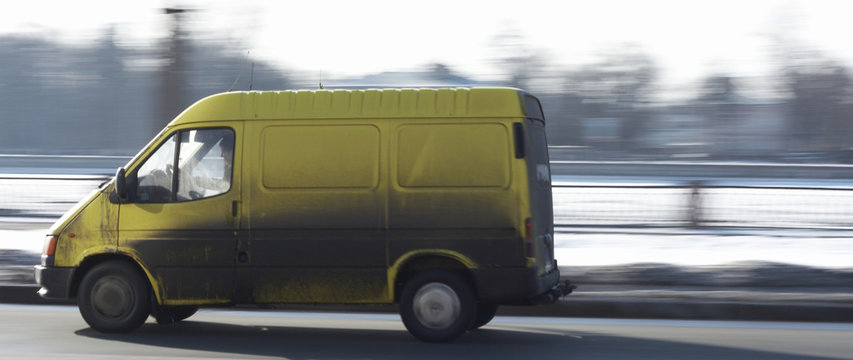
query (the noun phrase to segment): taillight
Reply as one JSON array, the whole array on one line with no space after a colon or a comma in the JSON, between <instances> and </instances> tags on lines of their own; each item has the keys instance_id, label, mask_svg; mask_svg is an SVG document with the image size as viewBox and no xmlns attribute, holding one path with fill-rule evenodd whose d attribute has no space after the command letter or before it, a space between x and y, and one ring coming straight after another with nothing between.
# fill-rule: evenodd
<instances>
[{"instance_id":1,"label":"taillight","mask_svg":"<svg viewBox=\"0 0 853 360\"><path fill-rule=\"evenodd\" d=\"M45 240L44 243L43 254L47 256L53 256L55 253L56 246L58 237L54 235L48 235Z\"/></svg>"},{"instance_id":2,"label":"taillight","mask_svg":"<svg viewBox=\"0 0 853 360\"><path fill-rule=\"evenodd\" d=\"M535 250L534 246L533 235L532 222L530 218L525 219L525 227L524 231L526 254L527 257L535 257Z\"/></svg>"}]
</instances>

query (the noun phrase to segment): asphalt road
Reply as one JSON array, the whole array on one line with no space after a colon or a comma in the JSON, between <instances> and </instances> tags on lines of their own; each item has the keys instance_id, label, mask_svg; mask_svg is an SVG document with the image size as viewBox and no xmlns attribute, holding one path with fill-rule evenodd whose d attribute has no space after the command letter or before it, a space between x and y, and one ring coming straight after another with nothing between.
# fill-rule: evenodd
<instances>
[{"instance_id":1,"label":"asphalt road","mask_svg":"<svg viewBox=\"0 0 853 360\"><path fill-rule=\"evenodd\" d=\"M498 317L483 329L466 334L456 342L448 344L430 344L419 342L407 333L396 314L355 314L261 311L203 310L185 322L166 326L159 326L151 320L133 334L102 334L90 329L72 306L21 305L0 305L0 359L260 359L275 358L298 359L641 359L853 359L853 324L818 324L812 323L583 319Z\"/></svg>"}]
</instances>

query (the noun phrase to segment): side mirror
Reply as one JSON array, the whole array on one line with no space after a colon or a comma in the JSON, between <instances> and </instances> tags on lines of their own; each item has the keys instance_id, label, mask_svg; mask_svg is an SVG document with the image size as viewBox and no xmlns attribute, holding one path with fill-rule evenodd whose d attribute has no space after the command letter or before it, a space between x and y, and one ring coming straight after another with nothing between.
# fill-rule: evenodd
<instances>
[{"instance_id":1,"label":"side mirror","mask_svg":"<svg viewBox=\"0 0 853 360\"><path fill-rule=\"evenodd\" d=\"M126 201L128 198L127 188L125 174L126 170L122 167L117 169L115 177L115 194L119 201Z\"/></svg>"}]
</instances>

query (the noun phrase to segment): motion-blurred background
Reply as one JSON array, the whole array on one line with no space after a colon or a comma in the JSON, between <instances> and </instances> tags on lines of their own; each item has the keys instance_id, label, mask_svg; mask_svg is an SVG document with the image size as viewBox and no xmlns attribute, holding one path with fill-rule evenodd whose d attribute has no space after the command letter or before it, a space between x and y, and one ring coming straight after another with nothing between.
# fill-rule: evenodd
<instances>
[{"instance_id":1,"label":"motion-blurred background","mask_svg":"<svg viewBox=\"0 0 853 360\"><path fill-rule=\"evenodd\" d=\"M231 90L308 89L344 87L511 86L525 89L541 98L547 119L554 189L557 257L563 272L582 287L568 301L574 315L596 315L586 304L615 299L620 306L599 311L606 316L675 316L679 317L848 320L852 318L853 198L853 87L852 2L838 0L774 0L425 1L190 1L43 0L0 3L0 283L33 284L32 271L49 224L121 166L182 110L204 96ZM729 304L782 304L762 316ZM642 301L630 312L624 304L644 297L667 304L655 313ZM725 305L711 310L691 306L710 301Z\"/></svg>"},{"instance_id":2,"label":"motion-blurred background","mask_svg":"<svg viewBox=\"0 0 853 360\"><path fill-rule=\"evenodd\" d=\"M204 96L229 90L296 89L339 86L512 86L526 89L543 99L555 160L739 160L772 162L847 163L853 161L853 84L849 68L853 63L853 48L845 38L853 29L846 15L853 6L843 1L483 1L436 1L414 4L386 1L267 2L267 1L173 1L126 2L106 1L49 1L4 3L0 15L0 154L132 155L181 110Z\"/></svg>"}]
</instances>

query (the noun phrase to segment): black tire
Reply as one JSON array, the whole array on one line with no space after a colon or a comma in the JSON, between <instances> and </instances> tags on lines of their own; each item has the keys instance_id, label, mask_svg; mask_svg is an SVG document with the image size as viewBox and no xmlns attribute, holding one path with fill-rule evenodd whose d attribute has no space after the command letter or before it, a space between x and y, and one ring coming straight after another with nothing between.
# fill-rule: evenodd
<instances>
[{"instance_id":1,"label":"black tire","mask_svg":"<svg viewBox=\"0 0 853 360\"><path fill-rule=\"evenodd\" d=\"M481 327L489 323L493 319L496 314L498 309L498 305L489 303L477 303L477 311L474 322L471 327L471 330L479 329Z\"/></svg>"},{"instance_id":2,"label":"black tire","mask_svg":"<svg viewBox=\"0 0 853 360\"><path fill-rule=\"evenodd\" d=\"M446 342L454 340L471 328L476 312L476 301L470 284L460 274L445 270L427 270L416 275L405 283L401 296L400 305L400 312L403 323L412 335L425 342Z\"/></svg>"},{"instance_id":3,"label":"black tire","mask_svg":"<svg viewBox=\"0 0 853 360\"><path fill-rule=\"evenodd\" d=\"M160 325L166 325L184 320L195 314L199 310L198 306L158 306L152 309L152 315Z\"/></svg>"},{"instance_id":4,"label":"black tire","mask_svg":"<svg viewBox=\"0 0 853 360\"><path fill-rule=\"evenodd\" d=\"M78 306L84 320L95 330L107 333L120 333L133 331L144 323L151 311L150 298L150 288L148 282L137 268L128 263L120 261L109 261L96 266L83 277L78 293Z\"/></svg>"}]
</instances>

